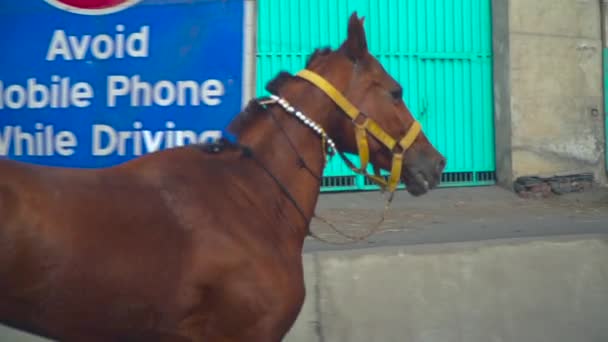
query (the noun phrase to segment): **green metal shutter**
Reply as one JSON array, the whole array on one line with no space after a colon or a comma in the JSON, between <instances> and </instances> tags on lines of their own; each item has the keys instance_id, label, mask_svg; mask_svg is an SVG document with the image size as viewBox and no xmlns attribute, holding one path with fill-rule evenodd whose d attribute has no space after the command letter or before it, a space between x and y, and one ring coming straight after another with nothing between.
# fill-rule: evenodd
<instances>
[{"instance_id":1,"label":"green metal shutter","mask_svg":"<svg viewBox=\"0 0 608 342\"><path fill-rule=\"evenodd\" d=\"M330 46L336 49L345 37L348 17L355 10L366 17L365 24L370 51L404 87L404 100L412 112L421 122L425 132L433 144L448 158L442 186L494 184L495 176L492 82L491 15L490 0L258 0L258 12L257 94L265 95L264 85L281 70L296 72L304 66L306 59L317 47ZM325 181L322 190L351 190L376 188L361 177L352 173L339 158L334 158L324 171Z\"/></svg>"}]
</instances>

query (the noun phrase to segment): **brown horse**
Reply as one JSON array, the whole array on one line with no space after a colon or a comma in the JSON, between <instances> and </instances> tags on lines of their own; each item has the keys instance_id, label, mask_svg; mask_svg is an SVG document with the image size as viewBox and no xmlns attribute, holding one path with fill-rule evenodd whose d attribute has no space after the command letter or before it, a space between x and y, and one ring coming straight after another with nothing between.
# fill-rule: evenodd
<instances>
[{"instance_id":1,"label":"brown horse","mask_svg":"<svg viewBox=\"0 0 608 342\"><path fill-rule=\"evenodd\" d=\"M368 51L362 20L353 13L348 24L348 37L338 50L318 49L305 65L308 72L297 75L282 73L266 87L278 97L268 100L254 99L229 126L239 141L185 146L152 153L114 167L92 170L45 167L5 160L0 162L0 323L62 341L280 341L297 318L305 297L301 253L318 196L326 154L334 145L341 151L360 154L375 166L398 175L412 195L421 195L437 185L446 162L423 134L402 100L402 88Z\"/></svg>"}]
</instances>

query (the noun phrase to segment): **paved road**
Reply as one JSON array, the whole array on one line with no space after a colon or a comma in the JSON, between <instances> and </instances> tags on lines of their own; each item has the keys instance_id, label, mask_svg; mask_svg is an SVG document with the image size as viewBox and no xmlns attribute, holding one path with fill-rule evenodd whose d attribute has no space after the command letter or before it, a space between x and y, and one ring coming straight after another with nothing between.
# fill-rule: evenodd
<instances>
[{"instance_id":1,"label":"paved road","mask_svg":"<svg viewBox=\"0 0 608 342\"><path fill-rule=\"evenodd\" d=\"M305 251L315 251L385 245L399 245L486 240L503 238L547 236L574 234L608 234L608 188L598 188L585 193L557 196L545 199L523 199L502 188L492 186L472 188L448 188L438 189L421 197L413 197L405 192L397 193L380 231L364 242L352 245L335 246L309 238L305 244ZM383 205L383 196L378 192L352 192L354 193L322 194L317 209L317 213L333 222L340 228L352 234L362 234L374 224L380 217ZM321 222L313 220L312 230L325 238L341 241L346 241L331 231Z\"/></svg>"}]
</instances>

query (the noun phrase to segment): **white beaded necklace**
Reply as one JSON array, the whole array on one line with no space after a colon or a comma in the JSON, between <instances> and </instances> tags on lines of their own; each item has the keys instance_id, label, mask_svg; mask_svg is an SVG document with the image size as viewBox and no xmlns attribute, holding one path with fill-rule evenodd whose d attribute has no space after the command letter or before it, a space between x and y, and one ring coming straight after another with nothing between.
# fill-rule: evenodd
<instances>
[{"instance_id":1,"label":"white beaded necklace","mask_svg":"<svg viewBox=\"0 0 608 342\"><path fill-rule=\"evenodd\" d=\"M331 138L329 137L321 126L312 120L289 104L289 102L283 98L277 96L273 94L269 96L273 100L286 110L287 112L292 114L307 126L321 136L324 141L326 141L330 148L329 154L332 155L337 151L335 144Z\"/></svg>"}]
</instances>

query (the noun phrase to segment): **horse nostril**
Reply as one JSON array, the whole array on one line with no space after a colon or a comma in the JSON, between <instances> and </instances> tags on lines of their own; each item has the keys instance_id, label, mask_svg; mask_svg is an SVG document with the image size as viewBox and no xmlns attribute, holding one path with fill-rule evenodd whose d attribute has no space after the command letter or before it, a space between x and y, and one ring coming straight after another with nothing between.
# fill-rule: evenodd
<instances>
[{"instance_id":1,"label":"horse nostril","mask_svg":"<svg viewBox=\"0 0 608 342\"><path fill-rule=\"evenodd\" d=\"M438 162L436 166L437 168L437 172L442 172L446 165L446 158L442 157L438 160Z\"/></svg>"}]
</instances>

